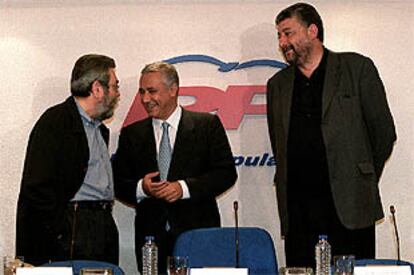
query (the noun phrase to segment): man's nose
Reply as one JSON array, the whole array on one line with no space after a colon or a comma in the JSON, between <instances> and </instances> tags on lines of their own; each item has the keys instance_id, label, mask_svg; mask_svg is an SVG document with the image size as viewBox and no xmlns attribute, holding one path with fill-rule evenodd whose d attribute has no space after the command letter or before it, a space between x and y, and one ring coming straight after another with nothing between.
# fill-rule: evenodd
<instances>
[{"instance_id":1,"label":"man's nose","mask_svg":"<svg viewBox=\"0 0 414 275\"><path fill-rule=\"evenodd\" d=\"M288 45L287 39L286 36L282 35L280 35L278 39L279 44L280 48L283 48Z\"/></svg>"},{"instance_id":2,"label":"man's nose","mask_svg":"<svg viewBox=\"0 0 414 275\"><path fill-rule=\"evenodd\" d=\"M150 100L150 95L148 91L141 91L140 93L142 102L149 102Z\"/></svg>"}]
</instances>

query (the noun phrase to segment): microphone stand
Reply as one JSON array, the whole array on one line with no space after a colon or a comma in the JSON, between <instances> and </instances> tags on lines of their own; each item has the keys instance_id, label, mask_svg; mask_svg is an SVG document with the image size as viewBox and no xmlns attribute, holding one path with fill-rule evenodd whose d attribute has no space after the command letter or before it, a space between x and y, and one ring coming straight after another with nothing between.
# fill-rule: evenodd
<instances>
[{"instance_id":1,"label":"microphone stand","mask_svg":"<svg viewBox=\"0 0 414 275\"><path fill-rule=\"evenodd\" d=\"M397 245L397 264L400 265L401 258L400 257L400 241L397 226L395 214L396 211L394 206L392 204L390 207L390 211L392 215L393 222L396 239Z\"/></svg>"},{"instance_id":2,"label":"microphone stand","mask_svg":"<svg viewBox=\"0 0 414 275\"><path fill-rule=\"evenodd\" d=\"M238 268L240 267L239 258L239 235L238 218L238 202L236 201L235 200L233 204L235 216L235 236L236 254L236 268Z\"/></svg>"}]
</instances>

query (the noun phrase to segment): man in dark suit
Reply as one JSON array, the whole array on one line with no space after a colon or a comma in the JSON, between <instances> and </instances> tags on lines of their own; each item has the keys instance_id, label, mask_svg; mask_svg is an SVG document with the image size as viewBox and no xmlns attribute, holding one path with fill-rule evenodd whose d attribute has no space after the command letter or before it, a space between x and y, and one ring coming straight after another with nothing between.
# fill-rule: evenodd
<instances>
[{"instance_id":1,"label":"man in dark suit","mask_svg":"<svg viewBox=\"0 0 414 275\"><path fill-rule=\"evenodd\" d=\"M184 109L178 105L179 78L174 66L162 61L147 65L142 71L139 83L139 92L142 104L150 117L123 128L120 135L118 148L113 163L116 198L136 207L135 232L135 248L138 267L142 270L141 248L147 235L154 236L159 250L159 272L166 272L166 257L171 254L176 237L184 231L196 228L220 226L220 218L216 198L231 187L237 179L237 175L231 150L225 131L218 117L212 114L191 112Z\"/></svg>"},{"instance_id":2,"label":"man in dark suit","mask_svg":"<svg viewBox=\"0 0 414 275\"><path fill-rule=\"evenodd\" d=\"M272 148L277 160L277 170L275 179L282 234L285 238L286 266L314 266L314 247L318 240L318 234L327 234L332 247L332 255L345 254L354 254L358 258L375 258L375 222L384 217L379 191L378 184L385 162L390 155L396 138L394 123L387 102L384 87L375 66L369 58L355 53L335 53L323 47L323 27L321 18L315 8L308 4L298 3L287 8L278 14L276 21L280 49L290 66L278 72L268 81L267 92L267 107L268 127Z\"/></svg>"},{"instance_id":3,"label":"man in dark suit","mask_svg":"<svg viewBox=\"0 0 414 275\"><path fill-rule=\"evenodd\" d=\"M71 86L72 96L62 103L48 109L39 119L31 132L26 155L17 211L16 254L24 257L25 262L38 265L51 261L81 259L100 260L118 264L118 232L111 213L114 194L112 171L107 145L109 140L109 131L101 121L112 117L120 96L118 82L115 72L115 61L107 56L91 54L83 56L77 60L72 71Z\"/></svg>"}]
</instances>

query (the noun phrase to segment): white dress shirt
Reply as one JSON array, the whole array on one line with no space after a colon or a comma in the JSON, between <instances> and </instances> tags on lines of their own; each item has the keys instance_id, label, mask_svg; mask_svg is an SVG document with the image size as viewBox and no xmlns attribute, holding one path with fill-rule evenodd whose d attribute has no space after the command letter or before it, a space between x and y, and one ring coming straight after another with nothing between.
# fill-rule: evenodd
<instances>
[{"instance_id":1,"label":"white dress shirt","mask_svg":"<svg viewBox=\"0 0 414 275\"><path fill-rule=\"evenodd\" d=\"M169 130L169 136L171 147L173 153L179 123L182 115L182 106L177 106L177 107L167 120L164 121L170 125ZM160 144L163 131L162 126L163 120L154 118L153 117L152 122L156 145L156 151L158 156ZM142 178L138 182L136 195L137 199L137 203L143 199L148 197L143 190L142 185ZM181 186L183 193L182 199L186 199L190 198L190 194L186 182L183 180L177 180Z\"/></svg>"}]
</instances>

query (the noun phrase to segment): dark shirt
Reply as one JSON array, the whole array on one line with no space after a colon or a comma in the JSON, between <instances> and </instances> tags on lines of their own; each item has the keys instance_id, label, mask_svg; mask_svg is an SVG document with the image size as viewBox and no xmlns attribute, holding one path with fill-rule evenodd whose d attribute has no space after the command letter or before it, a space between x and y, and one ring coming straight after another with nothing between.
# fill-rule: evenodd
<instances>
[{"instance_id":1,"label":"dark shirt","mask_svg":"<svg viewBox=\"0 0 414 275\"><path fill-rule=\"evenodd\" d=\"M321 129L322 97L325 76L327 55L327 51L325 48L322 60L319 65L308 79L297 67L295 70L295 77L291 108L287 155L288 161L288 195L301 198L306 197L323 197L330 192L329 185L328 170L324 144Z\"/></svg>"}]
</instances>

